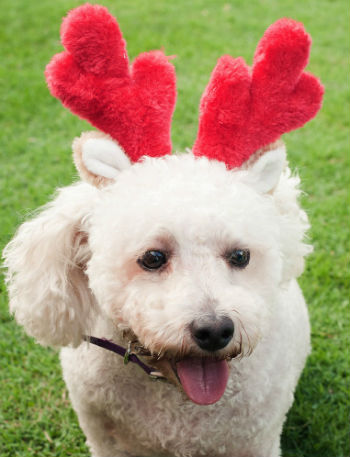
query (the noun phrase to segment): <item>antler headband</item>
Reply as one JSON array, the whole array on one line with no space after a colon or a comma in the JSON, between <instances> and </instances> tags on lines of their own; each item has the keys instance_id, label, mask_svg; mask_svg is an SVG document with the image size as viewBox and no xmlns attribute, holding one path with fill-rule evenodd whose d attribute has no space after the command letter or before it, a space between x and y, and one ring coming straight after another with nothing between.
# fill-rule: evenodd
<instances>
[{"instance_id":1,"label":"antler headband","mask_svg":"<svg viewBox=\"0 0 350 457\"><path fill-rule=\"evenodd\" d=\"M143 155L156 157L171 153L170 128L176 97L175 70L161 50L140 54L130 68L123 38L117 22L103 6L86 4L71 11L62 23L61 38L66 51L54 56L46 70L46 77L51 93L72 111L115 139L134 163ZM252 70L240 57L235 59L227 55L220 58L202 98L200 108L199 132L192 151L196 155L224 161L228 168L238 167L259 149L275 141L284 133L300 127L315 116L322 104L323 88L317 77L303 71L308 62L311 41L302 24L290 19L280 19L267 29L256 50Z\"/></svg>"},{"instance_id":2,"label":"antler headband","mask_svg":"<svg viewBox=\"0 0 350 457\"><path fill-rule=\"evenodd\" d=\"M74 113L87 120L96 127L116 139L132 161L136 161L143 155L155 157L171 153L170 127L171 117L175 106L176 94L175 68L161 51L154 51L138 55L130 69L126 48L126 44L115 18L102 6L86 4L71 11L61 25L61 39L66 51L55 55L47 67L45 72L48 85L52 94Z\"/></svg>"}]
</instances>

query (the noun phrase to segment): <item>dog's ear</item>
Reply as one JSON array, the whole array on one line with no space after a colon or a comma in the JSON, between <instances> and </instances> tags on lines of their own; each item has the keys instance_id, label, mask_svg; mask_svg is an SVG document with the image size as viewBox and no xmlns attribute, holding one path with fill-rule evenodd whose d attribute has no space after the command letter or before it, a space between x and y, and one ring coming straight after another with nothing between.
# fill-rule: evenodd
<instances>
[{"instance_id":1,"label":"dog's ear","mask_svg":"<svg viewBox=\"0 0 350 457\"><path fill-rule=\"evenodd\" d=\"M5 265L8 269L7 280L11 310L19 324L23 325L27 333L35 338L41 344L54 346L77 345L81 342L83 334L89 331L89 324L95 312L95 301L89 289L85 268L90 256L87 233L89 211L98 191L93 187L84 183L80 183L61 190L55 200L44 207L38 215L21 226L16 235L4 250Z\"/></svg>"},{"instance_id":2,"label":"dog's ear","mask_svg":"<svg viewBox=\"0 0 350 457\"><path fill-rule=\"evenodd\" d=\"M73 143L73 156L76 167L82 179L97 187L101 187L111 183L116 180L120 172L131 166L131 162L125 153L115 140L108 135L97 131L83 133L80 137L75 139Z\"/></svg>"},{"instance_id":3,"label":"dog's ear","mask_svg":"<svg viewBox=\"0 0 350 457\"><path fill-rule=\"evenodd\" d=\"M244 182L252 187L260 193L264 194L273 192L279 182L281 174L287 165L286 154L286 149L284 143L280 140L273 145L269 146L268 150L261 150L240 168L241 175Z\"/></svg>"}]
</instances>

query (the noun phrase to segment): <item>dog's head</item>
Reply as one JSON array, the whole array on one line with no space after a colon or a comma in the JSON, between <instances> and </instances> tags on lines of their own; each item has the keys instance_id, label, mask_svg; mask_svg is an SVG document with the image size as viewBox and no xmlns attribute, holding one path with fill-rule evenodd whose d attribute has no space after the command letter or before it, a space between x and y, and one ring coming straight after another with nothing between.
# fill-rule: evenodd
<instances>
[{"instance_id":1,"label":"dog's head","mask_svg":"<svg viewBox=\"0 0 350 457\"><path fill-rule=\"evenodd\" d=\"M221 394L219 381L205 394L190 383L205 370L208 377L213 371L222 381L221 389L225 387L226 359L249 355L262 337L267 335L281 289L303 270L303 258L310 248L303 243L304 233L308 226L305 213L299 209L297 202L297 178L290 176L282 143L238 169L228 171L224 164L188 154L161 158L145 158L142 162L132 165L119 147L109 139L89 136L75 141L76 161L80 163L80 173L94 184L96 175L102 170L98 187L82 183L63 189L54 202L33 220L25 223L6 250L12 311L30 334L45 344L80 344L83 333L89 333L97 314L103 314L119 329L135 339L155 357L168 360L193 400L204 403L216 401ZM90 149L102 152L94 162L91 158ZM202 364L193 373L195 361Z\"/></svg>"},{"instance_id":2,"label":"dog's head","mask_svg":"<svg viewBox=\"0 0 350 457\"><path fill-rule=\"evenodd\" d=\"M108 188L100 190L101 198L90 218L89 241L92 254L87 270L90 286L99 304L115 325L131 334L154 355L170 360L191 398L198 402L213 402L221 394L218 369L222 380L226 375L224 359L249 355L263 335L267 336L281 289L303 270L303 257L310 250L302 241L307 224L306 216L297 206L296 178L291 178L286 166L284 144L278 143L275 148L263 154L241 169L228 171L224 164L190 155L170 156L160 159L147 159L124 170ZM215 378L215 390L197 390L198 378L204 369L209 378L213 371ZM108 148L117 148L108 140L104 140L104 152L106 157ZM89 139L82 148L89 152ZM201 364L192 374L196 360Z\"/></svg>"},{"instance_id":3,"label":"dog's head","mask_svg":"<svg viewBox=\"0 0 350 457\"><path fill-rule=\"evenodd\" d=\"M298 207L298 177L292 177L287 166L284 144L277 140L282 133L300 126L315 115L320 106L323 90L317 79L303 71L308 59L310 41L301 24L288 20L279 21L268 29L257 49L252 70L241 60L226 56L220 59L202 99L199 131L192 154L170 156L170 122L175 100L175 78L172 66L161 52L141 54L129 70L124 42L117 24L103 7L85 5L70 13L62 28L62 39L67 51L54 57L46 72L51 91L74 111L111 136L100 133L85 134L73 144L75 162L82 179L86 181L67 188L33 220L25 223L5 250L11 309L20 323L42 344L80 345L83 335L89 332L99 314L140 344L156 360L165 361L192 400L202 404L217 402L225 389L227 378L227 359L248 356L263 337L267 337L281 290L303 271L303 259L310 249L302 241L308 225L305 213Z\"/></svg>"}]
</instances>

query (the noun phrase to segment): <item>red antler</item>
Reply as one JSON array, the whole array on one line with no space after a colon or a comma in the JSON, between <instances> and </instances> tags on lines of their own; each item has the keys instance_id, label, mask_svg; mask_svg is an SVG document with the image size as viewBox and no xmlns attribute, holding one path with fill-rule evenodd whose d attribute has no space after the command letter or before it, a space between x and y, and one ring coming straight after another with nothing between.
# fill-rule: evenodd
<instances>
[{"instance_id":1,"label":"red antler","mask_svg":"<svg viewBox=\"0 0 350 457\"><path fill-rule=\"evenodd\" d=\"M132 161L137 161L142 155L161 156L171 152L170 125L176 97L175 70L161 50L140 54L130 70L124 41L116 20L111 16L106 8L96 5L86 4L71 11L64 20L61 29L61 38L66 51L55 55L47 67L45 73L48 85L52 94L74 113L91 122L95 127L111 135L127 153Z\"/></svg>"},{"instance_id":2,"label":"red antler","mask_svg":"<svg viewBox=\"0 0 350 457\"><path fill-rule=\"evenodd\" d=\"M252 72L241 57L234 59L229 56L224 56L219 59L201 101L199 131L193 150L196 156L205 156L225 162L229 168L238 167L260 148L278 139L281 134L300 127L315 116L321 105L324 89L316 77L303 71L308 61L311 38L305 31L302 24L289 19L280 19L267 29L256 50Z\"/></svg>"}]
</instances>

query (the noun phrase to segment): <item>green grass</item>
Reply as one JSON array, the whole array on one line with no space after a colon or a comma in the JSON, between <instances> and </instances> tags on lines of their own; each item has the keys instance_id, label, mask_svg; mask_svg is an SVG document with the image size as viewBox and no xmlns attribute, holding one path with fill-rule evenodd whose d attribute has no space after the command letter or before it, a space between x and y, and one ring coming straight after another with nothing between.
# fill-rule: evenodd
<instances>
[{"instance_id":1,"label":"green grass","mask_svg":"<svg viewBox=\"0 0 350 457\"><path fill-rule=\"evenodd\" d=\"M348 58L349 14L346 0L311 0L299 3L294 0L229 1L179 0L175 2L134 0L102 1L117 16L128 43L128 49L131 59L143 51L164 46L167 54L175 54L179 96L173 124L174 149L181 150L193 143L197 125L199 99L217 58L223 54L242 55L250 62L258 40L267 26L279 17L288 16L303 21L314 39L309 70L320 76L326 87L324 106L318 117L301 130L285 135L291 165L299 170L306 195L302 200L312 222L311 239L316 251L309 259L301 284L309 304L312 327L313 350L297 390L295 403L288 417L282 440L284 457L342 457L349 456L349 283L349 160L348 139L349 117ZM61 17L71 8L83 2L65 0L30 2L23 0L10 0L2 9L0 20L1 65L0 70L1 165L0 172L1 206L1 247L10 239L15 229L31 210L46 202L56 187L69 184L77 177L71 161L70 146L72 138L90 126L73 116L48 94L42 71L53 54L61 50L58 31ZM70 405L61 375L56 351L40 347L27 337L8 314L6 293L2 293L0 308L0 346L1 350L0 375L0 456L87 456L84 439Z\"/></svg>"}]
</instances>

